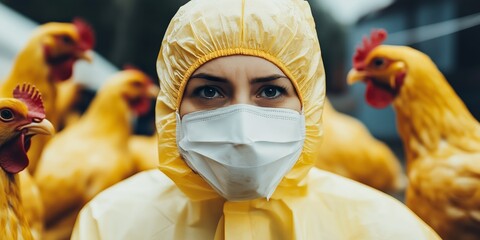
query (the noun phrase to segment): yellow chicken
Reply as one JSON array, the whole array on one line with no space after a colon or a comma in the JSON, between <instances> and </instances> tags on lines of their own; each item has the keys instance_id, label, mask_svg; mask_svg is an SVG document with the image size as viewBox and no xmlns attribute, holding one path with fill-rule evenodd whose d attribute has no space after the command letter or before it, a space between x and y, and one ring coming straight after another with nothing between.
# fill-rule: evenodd
<instances>
[{"instance_id":1,"label":"yellow chicken","mask_svg":"<svg viewBox=\"0 0 480 240\"><path fill-rule=\"evenodd\" d=\"M24 85L13 90L13 98L1 98L0 101L0 201L0 239L41 239L41 233L34 229L30 229L20 195L19 180L18 173L26 168L29 164L29 160L26 152L28 151L31 139L35 134L53 134L54 130L53 125L46 119L40 93L33 87L28 85Z\"/></svg>"},{"instance_id":2,"label":"yellow chicken","mask_svg":"<svg viewBox=\"0 0 480 240\"><path fill-rule=\"evenodd\" d=\"M59 133L47 144L34 177L39 186L45 208L49 210L45 212L46 228L45 239L68 239L71 233L77 215L82 206L103 190L135 173L133 163L128 151L128 140L132 133L131 123L133 114L142 115L150 109L150 102L158 95L158 87L145 74L138 70L131 69L122 71L106 81L93 100L87 110L78 121L69 126Z\"/></svg>"},{"instance_id":3,"label":"yellow chicken","mask_svg":"<svg viewBox=\"0 0 480 240\"><path fill-rule=\"evenodd\" d=\"M354 118L336 111L332 106L329 101L326 101L323 119L325 141L322 142L320 154L317 159L316 163L316 167L347 177L388 193L395 193L402 190L405 186L406 180L399 162L396 157L386 144L376 139L370 134L368 130L361 122Z\"/></svg>"},{"instance_id":4,"label":"yellow chicken","mask_svg":"<svg viewBox=\"0 0 480 240\"><path fill-rule=\"evenodd\" d=\"M54 84L71 78L73 71L73 66L76 61L80 59L90 60L89 50L94 46L94 35L91 27L81 20L76 19L71 23L49 23L39 26L34 32L26 45L17 56L15 60L12 68L7 78L3 83L0 89L0 97L10 97L15 86L24 82L32 84L41 92L43 98L46 114L54 125L57 128L57 114L55 106L57 92ZM28 155L31 161L29 168L30 172L34 172L39 158L44 146L50 137L46 136L38 136L32 141L32 145Z\"/></svg>"},{"instance_id":5,"label":"yellow chicken","mask_svg":"<svg viewBox=\"0 0 480 240\"><path fill-rule=\"evenodd\" d=\"M393 104L396 113L397 127L404 144L407 161L407 172L409 183L406 194L406 204L446 240L480 239L480 126L431 59L423 53L410 47L381 45L387 35L384 30L374 30L370 39L364 39L363 45L358 48L354 56L353 68L348 77L349 82L363 81L367 84L366 93L366 101L377 109Z\"/></svg>"}]
</instances>

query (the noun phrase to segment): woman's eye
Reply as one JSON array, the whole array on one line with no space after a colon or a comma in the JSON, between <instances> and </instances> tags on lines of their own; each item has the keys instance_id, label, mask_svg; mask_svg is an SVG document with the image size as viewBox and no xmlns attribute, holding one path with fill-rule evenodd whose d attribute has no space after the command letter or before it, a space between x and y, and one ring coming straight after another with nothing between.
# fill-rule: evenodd
<instances>
[{"instance_id":1,"label":"woman's eye","mask_svg":"<svg viewBox=\"0 0 480 240\"><path fill-rule=\"evenodd\" d=\"M260 91L259 97L266 98L276 98L278 97L285 92L285 89L284 89L280 87L269 86L264 88Z\"/></svg>"},{"instance_id":2,"label":"woman's eye","mask_svg":"<svg viewBox=\"0 0 480 240\"><path fill-rule=\"evenodd\" d=\"M216 88L207 86L205 87L203 87L197 90L198 91L198 95L203 98L210 98L208 99L215 98L222 97L222 96L218 90Z\"/></svg>"}]
</instances>

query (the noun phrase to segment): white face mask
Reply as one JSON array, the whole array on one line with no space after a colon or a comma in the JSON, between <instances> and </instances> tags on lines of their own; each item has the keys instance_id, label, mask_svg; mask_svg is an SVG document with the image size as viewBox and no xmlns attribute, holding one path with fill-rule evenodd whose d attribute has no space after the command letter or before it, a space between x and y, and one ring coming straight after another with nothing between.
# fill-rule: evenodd
<instances>
[{"instance_id":1,"label":"white face mask","mask_svg":"<svg viewBox=\"0 0 480 240\"><path fill-rule=\"evenodd\" d=\"M177 112L177 145L183 157L189 166L202 177L222 196L230 201L249 200L262 197L269 199L282 179L290 170L296 162L302 151L305 134L305 120L304 115L291 109L258 107L245 104L239 104L213 110L196 112L184 115L181 120Z\"/></svg>"}]
</instances>

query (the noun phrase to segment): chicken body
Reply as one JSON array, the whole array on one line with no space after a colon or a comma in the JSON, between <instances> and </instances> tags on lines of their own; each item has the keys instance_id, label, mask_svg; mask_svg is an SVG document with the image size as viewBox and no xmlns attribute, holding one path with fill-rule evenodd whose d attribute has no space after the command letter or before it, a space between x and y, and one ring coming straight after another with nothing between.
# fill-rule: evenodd
<instances>
[{"instance_id":1,"label":"chicken body","mask_svg":"<svg viewBox=\"0 0 480 240\"><path fill-rule=\"evenodd\" d=\"M45 208L49 210L46 214L46 239L69 239L77 215L83 205L104 189L130 176L135 172L134 165L128 151L128 140L131 134L131 122L133 114L144 114L148 109L152 98L156 97L159 89L144 74L136 70L124 70L107 81L94 98L84 115L76 122L71 124L53 138L46 147L34 177L39 186Z\"/></svg>"},{"instance_id":2,"label":"chicken body","mask_svg":"<svg viewBox=\"0 0 480 240\"><path fill-rule=\"evenodd\" d=\"M158 159L158 144L157 135L155 134L151 136L145 136L135 135L129 138L129 150L134 162L136 171L138 172L152 169L157 168L159 164Z\"/></svg>"},{"instance_id":3,"label":"chicken body","mask_svg":"<svg viewBox=\"0 0 480 240\"><path fill-rule=\"evenodd\" d=\"M404 144L407 161L407 172L409 183L406 194L406 204L445 240L480 239L480 126L429 57L419 51L408 47L380 45L386 34L379 41L373 40L362 49L357 50L355 67L349 74L349 82L361 80L367 83L366 101L376 107L385 107L392 102L396 113L397 127ZM371 39L379 39L377 35Z\"/></svg>"},{"instance_id":4,"label":"chicken body","mask_svg":"<svg viewBox=\"0 0 480 240\"><path fill-rule=\"evenodd\" d=\"M322 142L320 154L315 162L316 167L347 177L365 184L382 191L393 194L404 189L406 180L399 162L393 152L389 149L387 145L373 137L365 126L361 122L354 118L336 111L328 100L326 101L323 118L324 134L326 141Z\"/></svg>"},{"instance_id":5,"label":"chicken body","mask_svg":"<svg viewBox=\"0 0 480 240\"><path fill-rule=\"evenodd\" d=\"M27 220L28 214L23 207L19 184L19 178L18 173L26 168L29 162L26 152L28 150L30 138L36 134L52 134L54 130L52 125L48 120L44 119L44 112L38 92L33 91L29 92L27 91L22 93L20 99L6 98L0 99L0 239L41 239L41 232L36 231L32 231Z\"/></svg>"}]
</instances>

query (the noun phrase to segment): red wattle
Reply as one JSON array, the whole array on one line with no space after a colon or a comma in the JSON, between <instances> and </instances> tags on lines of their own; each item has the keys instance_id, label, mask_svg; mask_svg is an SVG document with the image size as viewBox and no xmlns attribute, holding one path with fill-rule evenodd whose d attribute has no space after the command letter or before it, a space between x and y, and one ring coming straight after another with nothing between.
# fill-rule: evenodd
<instances>
[{"instance_id":1,"label":"red wattle","mask_svg":"<svg viewBox=\"0 0 480 240\"><path fill-rule=\"evenodd\" d=\"M63 81L68 79L72 77L73 71L73 66L75 62L75 59L71 58L59 64L53 65L51 67L51 74L56 81Z\"/></svg>"},{"instance_id":2,"label":"red wattle","mask_svg":"<svg viewBox=\"0 0 480 240\"><path fill-rule=\"evenodd\" d=\"M150 109L151 104L150 102L151 100L147 98L141 98L140 101L136 102L133 107L136 114L141 116L142 115L147 114Z\"/></svg>"},{"instance_id":3,"label":"red wattle","mask_svg":"<svg viewBox=\"0 0 480 240\"><path fill-rule=\"evenodd\" d=\"M25 138L24 134L20 134L20 135L7 142L0 147L0 167L5 171L12 174L15 174L25 169L29 165L29 161L24 144L24 138Z\"/></svg>"},{"instance_id":4,"label":"red wattle","mask_svg":"<svg viewBox=\"0 0 480 240\"><path fill-rule=\"evenodd\" d=\"M393 102L394 98L395 97L393 93L385 89L379 87L374 84L373 81L369 80L368 82L367 80L366 95L365 94L367 103L373 107L378 108L384 108L386 107Z\"/></svg>"}]
</instances>

